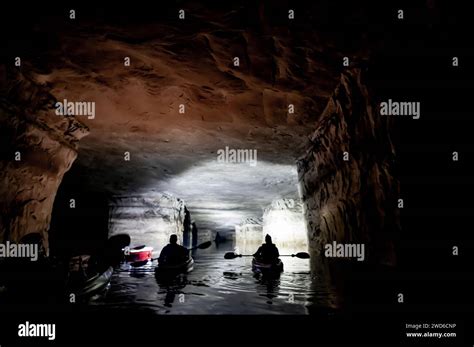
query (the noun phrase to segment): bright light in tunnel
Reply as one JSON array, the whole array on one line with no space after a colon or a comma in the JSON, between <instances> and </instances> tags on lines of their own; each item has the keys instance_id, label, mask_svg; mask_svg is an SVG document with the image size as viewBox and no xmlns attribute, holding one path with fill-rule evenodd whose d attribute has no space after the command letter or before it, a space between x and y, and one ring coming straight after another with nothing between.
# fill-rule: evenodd
<instances>
[{"instance_id":1,"label":"bright light in tunnel","mask_svg":"<svg viewBox=\"0 0 474 347\"><path fill-rule=\"evenodd\" d=\"M291 209L283 203L283 208L279 209L274 207L275 204L272 204L272 208L266 211L263 220L263 236L269 234L272 238L273 242L280 247L290 251L307 251L307 231L301 203L296 202Z\"/></svg>"},{"instance_id":2,"label":"bright light in tunnel","mask_svg":"<svg viewBox=\"0 0 474 347\"><path fill-rule=\"evenodd\" d=\"M195 222L199 232L198 238L204 241L212 239L217 231L222 235L233 236L236 226L249 219L257 219L260 224L255 228L242 227L243 233L236 232L235 237L236 244L242 241L252 249L263 241L263 232L271 234L279 247L298 246L300 250L306 247L306 229L299 199L297 170L295 166L270 163L259 161L256 166L219 163L215 160L202 163L157 182L146 191L134 196L117 198L111 213L111 233L127 233L131 235L134 245L145 244L153 247L157 253L168 241L170 233L177 233L181 242L183 238L183 209L185 205L190 212L191 220Z\"/></svg>"},{"instance_id":3,"label":"bright light in tunnel","mask_svg":"<svg viewBox=\"0 0 474 347\"><path fill-rule=\"evenodd\" d=\"M213 230L219 229L229 229L250 217L261 217L265 209L276 199L286 198L299 199L297 170L295 165L276 164L259 160L255 167L245 163L222 163L215 160L210 160L196 165L167 179L161 181L149 189L151 190L171 192L174 196L184 200L193 220L202 228Z\"/></svg>"},{"instance_id":4,"label":"bright light in tunnel","mask_svg":"<svg viewBox=\"0 0 474 347\"><path fill-rule=\"evenodd\" d=\"M262 218L254 219L249 219L236 226L236 238L235 247L239 252L249 254L253 253L264 241L266 233L270 235L274 244L280 249L280 253L290 253L302 251L307 251L308 245L307 239L306 224L303 212L302 204L300 201L291 199L276 199L266 208Z\"/></svg>"},{"instance_id":5,"label":"bright light in tunnel","mask_svg":"<svg viewBox=\"0 0 474 347\"><path fill-rule=\"evenodd\" d=\"M245 233L246 244L260 244L263 240L262 219L264 232L271 234L276 242L282 247L305 244L303 240L305 236L303 215L300 209L296 165L277 164L259 161L255 167L244 163L220 163L215 160L197 164L186 170L158 181L154 181L152 186L135 197L128 197L117 199L117 205L113 208L111 228L113 233L125 232L131 235L135 245L142 244L152 246L157 252L166 244L171 233L177 233L180 240L182 240L182 209L185 205L199 230L198 238L204 241L214 237L217 230L222 235L233 236L235 226L250 218L259 219L258 234ZM289 201L296 201L296 205L289 208L285 204Z\"/></svg>"}]
</instances>

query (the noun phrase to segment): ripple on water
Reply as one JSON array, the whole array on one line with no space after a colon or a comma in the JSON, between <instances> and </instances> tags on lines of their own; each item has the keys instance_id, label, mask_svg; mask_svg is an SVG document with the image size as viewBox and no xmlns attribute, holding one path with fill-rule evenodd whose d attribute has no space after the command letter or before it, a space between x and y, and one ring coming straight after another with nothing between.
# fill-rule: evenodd
<instances>
[{"instance_id":1,"label":"ripple on water","mask_svg":"<svg viewBox=\"0 0 474 347\"><path fill-rule=\"evenodd\" d=\"M316 304L324 302L329 294L326 287L319 287L311 277L308 260L289 258L284 259L285 270L279 278L270 279L253 275L251 268L251 258L239 258L232 260L223 260L223 253L216 250L207 250L196 255L194 271L186 275L181 275L172 281L162 281L155 277L154 265L149 264L140 268L132 268L125 263L115 271L107 295L93 304L104 308L143 309L150 310L158 314L307 314L307 303Z\"/></svg>"}]
</instances>

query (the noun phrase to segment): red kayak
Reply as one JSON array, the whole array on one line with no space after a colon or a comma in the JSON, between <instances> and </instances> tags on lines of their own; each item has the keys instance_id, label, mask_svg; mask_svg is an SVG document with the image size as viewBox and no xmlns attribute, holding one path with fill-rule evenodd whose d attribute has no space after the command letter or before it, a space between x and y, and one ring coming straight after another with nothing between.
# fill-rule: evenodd
<instances>
[{"instance_id":1,"label":"red kayak","mask_svg":"<svg viewBox=\"0 0 474 347\"><path fill-rule=\"evenodd\" d=\"M127 262L134 263L140 262L140 263L149 261L152 257L153 248L148 246L139 246L131 249L127 252L125 254L125 258Z\"/></svg>"}]
</instances>

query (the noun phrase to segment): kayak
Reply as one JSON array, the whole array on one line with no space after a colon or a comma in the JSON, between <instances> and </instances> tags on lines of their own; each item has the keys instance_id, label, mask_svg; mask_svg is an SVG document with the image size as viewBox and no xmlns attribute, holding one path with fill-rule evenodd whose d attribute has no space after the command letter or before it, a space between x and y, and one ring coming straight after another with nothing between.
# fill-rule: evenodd
<instances>
[{"instance_id":1,"label":"kayak","mask_svg":"<svg viewBox=\"0 0 474 347\"><path fill-rule=\"evenodd\" d=\"M74 283L69 286L69 291L79 297L90 296L98 293L107 287L110 281L113 273L113 267L109 266L104 272L95 274L95 275L89 278L84 281Z\"/></svg>"},{"instance_id":2,"label":"kayak","mask_svg":"<svg viewBox=\"0 0 474 347\"><path fill-rule=\"evenodd\" d=\"M279 259L274 263L264 263L254 258L253 257L252 264L252 271L256 273L260 273L264 274L269 273L275 274L279 274L284 271L283 270L284 266L283 267L283 262Z\"/></svg>"},{"instance_id":3,"label":"kayak","mask_svg":"<svg viewBox=\"0 0 474 347\"><path fill-rule=\"evenodd\" d=\"M139 246L134 248L133 248L128 251L125 256L127 262L134 263L144 262L145 263L152 258L152 254L153 248L151 247L143 246Z\"/></svg>"},{"instance_id":4,"label":"kayak","mask_svg":"<svg viewBox=\"0 0 474 347\"><path fill-rule=\"evenodd\" d=\"M194 267L194 261L192 257L189 257L188 259L182 262L173 264L159 263L157 267L155 269L155 273L173 273L171 274L187 273L192 271Z\"/></svg>"}]
</instances>

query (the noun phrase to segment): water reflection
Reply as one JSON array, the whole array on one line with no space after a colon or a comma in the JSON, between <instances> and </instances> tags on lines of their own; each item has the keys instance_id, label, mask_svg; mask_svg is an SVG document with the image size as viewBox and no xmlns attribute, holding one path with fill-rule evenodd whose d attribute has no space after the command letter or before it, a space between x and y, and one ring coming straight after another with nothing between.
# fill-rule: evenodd
<instances>
[{"instance_id":1,"label":"water reflection","mask_svg":"<svg viewBox=\"0 0 474 347\"><path fill-rule=\"evenodd\" d=\"M172 307L175 301L177 296L179 296L179 300L182 304L185 299L185 295L183 290L186 286L188 282L186 274L180 274L175 276L163 276L155 275L156 279L158 285L160 290L158 292L159 296L164 294L164 306L170 308Z\"/></svg>"},{"instance_id":2,"label":"water reflection","mask_svg":"<svg viewBox=\"0 0 474 347\"><path fill-rule=\"evenodd\" d=\"M273 275L268 274L262 275L264 274L254 274L254 276L257 280L257 292L260 296L264 296L268 299L266 304L273 304L272 299L279 297L280 275L278 274L271 274Z\"/></svg>"},{"instance_id":3,"label":"water reflection","mask_svg":"<svg viewBox=\"0 0 474 347\"><path fill-rule=\"evenodd\" d=\"M129 272L130 270L130 276L136 278L142 278L146 277L148 272L151 265L152 264L148 265L147 265L140 268L134 267L130 267Z\"/></svg>"},{"instance_id":4,"label":"water reflection","mask_svg":"<svg viewBox=\"0 0 474 347\"><path fill-rule=\"evenodd\" d=\"M171 278L160 278L155 276L154 265L149 264L141 268L133 268L124 264L114 273L109 291L106 296L93 303L105 309L149 309L159 314L308 314L309 307L323 307L328 305L328 299L332 294L327 286L311 275L309 260L288 257L284 258L285 271L278 276L271 277L254 274L251 269L251 257L245 257L228 260L223 259L223 253L234 250L231 242L204 250L193 251L195 263L194 271L188 274Z\"/></svg>"}]
</instances>

